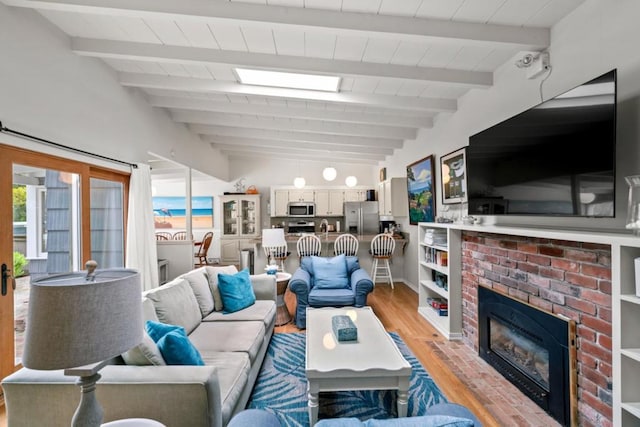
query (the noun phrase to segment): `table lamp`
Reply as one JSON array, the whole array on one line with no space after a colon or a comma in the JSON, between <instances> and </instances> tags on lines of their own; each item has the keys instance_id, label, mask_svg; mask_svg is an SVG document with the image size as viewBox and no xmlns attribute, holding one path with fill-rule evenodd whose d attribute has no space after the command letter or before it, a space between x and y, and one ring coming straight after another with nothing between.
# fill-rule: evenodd
<instances>
[{"instance_id":1,"label":"table lamp","mask_svg":"<svg viewBox=\"0 0 640 427\"><path fill-rule=\"evenodd\" d=\"M267 266L269 265L272 258L276 249L284 247L285 254L286 252L286 241L283 228L273 228L269 229L262 229L262 245L265 250L267 257Z\"/></svg>"},{"instance_id":2,"label":"table lamp","mask_svg":"<svg viewBox=\"0 0 640 427\"><path fill-rule=\"evenodd\" d=\"M101 426L103 413L95 395L95 386L100 377L98 371L107 364L108 360L125 352L141 342L143 338L143 330L140 277L136 270L126 269L111 269L97 270L95 260L86 263L87 271L47 276L31 282L28 316L22 364L27 368L39 370L49 370L64 369L65 375L80 376L76 383L81 389L81 400L72 420L72 426Z\"/></svg>"}]
</instances>

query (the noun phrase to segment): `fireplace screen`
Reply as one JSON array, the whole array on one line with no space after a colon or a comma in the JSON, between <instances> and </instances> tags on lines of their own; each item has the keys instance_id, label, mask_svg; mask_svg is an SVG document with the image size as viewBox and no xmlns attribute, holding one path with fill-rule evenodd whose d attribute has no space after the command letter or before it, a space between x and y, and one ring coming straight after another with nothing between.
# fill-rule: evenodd
<instances>
[{"instance_id":1,"label":"fireplace screen","mask_svg":"<svg viewBox=\"0 0 640 427\"><path fill-rule=\"evenodd\" d=\"M575 365L575 323L567 319L548 313L482 286L478 286L478 317L479 355L554 418L563 426L573 425L577 406L576 376L571 367Z\"/></svg>"},{"instance_id":2,"label":"fireplace screen","mask_svg":"<svg viewBox=\"0 0 640 427\"><path fill-rule=\"evenodd\" d=\"M549 352L542 346L518 331L516 328L510 328L495 319L490 319L490 349L525 372L529 377L535 379L544 389L549 390Z\"/></svg>"}]
</instances>

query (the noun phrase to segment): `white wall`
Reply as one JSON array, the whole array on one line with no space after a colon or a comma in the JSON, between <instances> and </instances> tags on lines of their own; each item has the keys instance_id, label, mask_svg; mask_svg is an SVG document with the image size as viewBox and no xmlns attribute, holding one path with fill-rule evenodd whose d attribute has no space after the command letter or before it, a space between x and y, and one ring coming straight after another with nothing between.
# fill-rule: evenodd
<instances>
[{"instance_id":1,"label":"white wall","mask_svg":"<svg viewBox=\"0 0 640 427\"><path fill-rule=\"evenodd\" d=\"M151 108L138 91L124 88L118 83L116 74L100 60L79 56L71 51L68 37L36 12L20 8L9 8L0 2L0 119L6 127L90 152L134 163L148 161L148 150L211 175L226 179L228 174L228 159L188 132L184 126L176 124L161 110ZM42 145L0 134L0 142L70 157L68 153L45 149Z\"/></svg>"},{"instance_id":2,"label":"white wall","mask_svg":"<svg viewBox=\"0 0 640 427\"><path fill-rule=\"evenodd\" d=\"M557 227L611 228L623 230L626 217L628 187L623 179L627 176L640 173L639 141L640 131L640 60L636 44L640 37L640 25L636 22L640 14L640 2L633 0L610 1L598 0L587 0L584 4L556 25L552 30L550 53L553 70L543 87L544 98L547 99L589 80L614 68L618 70L618 88L616 176L616 215L615 219L585 218L489 217L498 224L521 224ZM405 142L404 148L382 165L388 167L388 174L395 176L404 175L406 165L431 154L435 155L438 172L440 156L468 145L468 137L540 102L539 86L542 79L527 80L525 70L516 68L510 60L494 74L494 86L486 90L473 90L460 100L457 112L446 117L442 115L434 128L421 130L416 140ZM417 227L409 225L406 219L403 224L404 231L409 231L411 242L406 250L405 276L414 287L417 283ZM435 175L438 192L437 213L442 214L439 173Z\"/></svg>"}]
</instances>

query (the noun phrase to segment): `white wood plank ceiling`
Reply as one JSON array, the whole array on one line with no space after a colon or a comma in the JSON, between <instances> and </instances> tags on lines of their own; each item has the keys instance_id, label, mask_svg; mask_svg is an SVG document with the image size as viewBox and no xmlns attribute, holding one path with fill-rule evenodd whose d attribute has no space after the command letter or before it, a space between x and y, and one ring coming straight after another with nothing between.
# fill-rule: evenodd
<instances>
[{"instance_id":1,"label":"white wood plank ceiling","mask_svg":"<svg viewBox=\"0 0 640 427\"><path fill-rule=\"evenodd\" d=\"M417 129L431 127L436 114L456 111L458 98L471 90L482 90L493 85L493 71L521 51L543 51L550 43L550 27L578 6L582 0L168 0L2 0L6 5L35 9L72 38L70 47L76 54L99 58L117 71L120 84L144 91L151 106L167 109L174 121L185 124L207 144L212 144L229 156L252 156L375 164L402 147L404 140L416 138ZM233 69L239 67L342 76L339 93L240 85Z\"/></svg>"}]
</instances>

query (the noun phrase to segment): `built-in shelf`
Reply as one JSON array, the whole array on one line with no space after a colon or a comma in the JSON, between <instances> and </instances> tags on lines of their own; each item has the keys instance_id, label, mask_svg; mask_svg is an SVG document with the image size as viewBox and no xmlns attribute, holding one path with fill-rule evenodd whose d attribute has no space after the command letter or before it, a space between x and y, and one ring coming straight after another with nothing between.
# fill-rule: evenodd
<instances>
[{"instance_id":1,"label":"built-in shelf","mask_svg":"<svg viewBox=\"0 0 640 427\"><path fill-rule=\"evenodd\" d=\"M621 404L621 407L637 418L640 419L640 402L627 402ZM633 425L637 425L639 424L635 424Z\"/></svg>"},{"instance_id":2,"label":"built-in shelf","mask_svg":"<svg viewBox=\"0 0 640 427\"><path fill-rule=\"evenodd\" d=\"M635 304L639 304L640 306L640 297L635 296L637 295L624 294L619 296L622 301L626 301Z\"/></svg>"},{"instance_id":3,"label":"built-in shelf","mask_svg":"<svg viewBox=\"0 0 640 427\"><path fill-rule=\"evenodd\" d=\"M450 340L462 339L462 305L461 282L461 232L439 224L431 223L418 223L419 248L418 253L419 275L419 293L418 312L428 321L445 337ZM440 233L446 233L446 245L425 243L425 236L431 229ZM439 311L432 307L430 303L431 299L439 299L447 302L447 315L440 315ZM446 265L442 265L435 262L434 252L446 254ZM435 281L438 274L446 276L447 289L437 285Z\"/></svg>"},{"instance_id":4,"label":"built-in shelf","mask_svg":"<svg viewBox=\"0 0 640 427\"><path fill-rule=\"evenodd\" d=\"M640 348L629 348L627 349L622 349L620 350L621 354L638 362L640 362Z\"/></svg>"}]
</instances>

